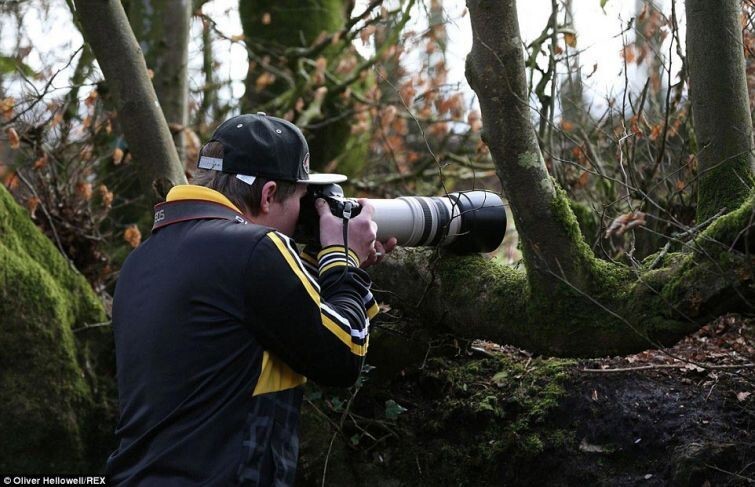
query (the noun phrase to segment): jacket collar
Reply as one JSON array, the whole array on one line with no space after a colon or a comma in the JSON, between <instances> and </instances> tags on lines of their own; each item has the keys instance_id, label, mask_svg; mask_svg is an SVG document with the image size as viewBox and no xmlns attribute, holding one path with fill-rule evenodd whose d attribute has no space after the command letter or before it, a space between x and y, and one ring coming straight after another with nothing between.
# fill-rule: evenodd
<instances>
[{"instance_id":1,"label":"jacket collar","mask_svg":"<svg viewBox=\"0 0 755 487\"><path fill-rule=\"evenodd\" d=\"M243 213L240 209L231 202L226 196L219 192L210 188L196 185L187 184L185 185L177 185L172 188L167 195L166 200L168 202L184 200L200 200L209 201L221 204L239 213Z\"/></svg>"}]
</instances>

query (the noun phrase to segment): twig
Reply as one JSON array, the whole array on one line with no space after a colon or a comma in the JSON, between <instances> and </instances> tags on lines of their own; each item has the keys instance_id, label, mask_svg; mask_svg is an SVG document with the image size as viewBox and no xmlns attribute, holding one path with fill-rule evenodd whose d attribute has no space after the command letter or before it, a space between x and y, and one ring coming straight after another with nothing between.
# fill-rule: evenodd
<instances>
[{"instance_id":1,"label":"twig","mask_svg":"<svg viewBox=\"0 0 755 487\"><path fill-rule=\"evenodd\" d=\"M75 269L74 264L65 251L54 224L52 217L33 186L23 175L19 169L16 174L19 178L39 201L39 205L42 209L49 223L51 231L52 232L61 254L65 257L68 262L70 267Z\"/></svg>"},{"instance_id":2,"label":"twig","mask_svg":"<svg viewBox=\"0 0 755 487\"><path fill-rule=\"evenodd\" d=\"M696 367L707 370L735 369L742 368L755 368L755 364L751 363L747 364L731 365L712 365L695 363L691 363L689 364L657 364L635 367L600 369L595 369L585 368L581 369L582 372L597 373L610 373L631 372L643 370L664 369L678 369L689 368L690 364Z\"/></svg>"},{"instance_id":3,"label":"twig","mask_svg":"<svg viewBox=\"0 0 755 487\"><path fill-rule=\"evenodd\" d=\"M325 485L325 481L328 464L329 459L333 444L335 439L339 432L335 432L337 433L334 433L329 445L324 464L323 470L322 483L321 482L322 487L326 486Z\"/></svg>"},{"instance_id":4,"label":"twig","mask_svg":"<svg viewBox=\"0 0 755 487\"><path fill-rule=\"evenodd\" d=\"M108 322L104 322L93 324L86 324L83 326L72 330L73 333L77 333L88 329L105 327L110 326L112 325L112 321L106 321Z\"/></svg>"},{"instance_id":5,"label":"twig","mask_svg":"<svg viewBox=\"0 0 755 487\"><path fill-rule=\"evenodd\" d=\"M734 472L730 472L715 466L706 463L705 466L723 473L728 474L733 476L747 481L748 483L755 484L755 479L748 477L744 476Z\"/></svg>"}]
</instances>

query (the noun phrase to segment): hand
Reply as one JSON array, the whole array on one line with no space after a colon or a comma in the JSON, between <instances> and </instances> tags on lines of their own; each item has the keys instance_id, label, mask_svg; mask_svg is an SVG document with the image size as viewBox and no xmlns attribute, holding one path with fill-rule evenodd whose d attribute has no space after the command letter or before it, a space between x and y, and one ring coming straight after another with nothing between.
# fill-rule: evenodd
<instances>
[{"instance_id":1,"label":"hand","mask_svg":"<svg viewBox=\"0 0 755 487\"><path fill-rule=\"evenodd\" d=\"M396 237L392 237L384 242L376 241L373 250L369 256L360 266L363 269L381 262L385 255L393 251L397 244L397 240Z\"/></svg>"},{"instance_id":2,"label":"hand","mask_svg":"<svg viewBox=\"0 0 755 487\"><path fill-rule=\"evenodd\" d=\"M348 245L357 255L361 264L368 260L371 254L376 253L375 244L377 225L372 219L374 208L366 198L357 200L362 207L360 214L349 221ZM343 220L334 216L325 200L318 198L315 202L315 206L320 218L320 241L323 248L332 245L344 245L343 238Z\"/></svg>"}]
</instances>

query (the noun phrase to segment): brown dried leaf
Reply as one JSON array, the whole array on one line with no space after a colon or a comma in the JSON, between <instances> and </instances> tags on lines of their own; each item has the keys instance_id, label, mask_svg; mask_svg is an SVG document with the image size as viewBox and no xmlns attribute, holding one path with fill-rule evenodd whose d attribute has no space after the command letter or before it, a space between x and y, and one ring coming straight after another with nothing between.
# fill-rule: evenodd
<instances>
[{"instance_id":1,"label":"brown dried leaf","mask_svg":"<svg viewBox=\"0 0 755 487\"><path fill-rule=\"evenodd\" d=\"M577 180L575 184L576 188L584 188L588 185L590 178L591 174L587 171L584 171Z\"/></svg>"},{"instance_id":2,"label":"brown dried leaf","mask_svg":"<svg viewBox=\"0 0 755 487\"><path fill-rule=\"evenodd\" d=\"M255 88L259 91L264 89L275 81L276 77L272 73L264 72L255 80Z\"/></svg>"},{"instance_id":3,"label":"brown dried leaf","mask_svg":"<svg viewBox=\"0 0 755 487\"><path fill-rule=\"evenodd\" d=\"M13 116L13 109L15 105L15 99L12 97L6 97L0 101L0 112L2 115L4 120L9 121Z\"/></svg>"},{"instance_id":4,"label":"brown dried leaf","mask_svg":"<svg viewBox=\"0 0 755 487\"><path fill-rule=\"evenodd\" d=\"M132 224L124 230L123 238L132 248L136 248L141 242L141 233L136 225Z\"/></svg>"},{"instance_id":5,"label":"brown dried leaf","mask_svg":"<svg viewBox=\"0 0 755 487\"><path fill-rule=\"evenodd\" d=\"M481 116L480 112L476 110L473 110L468 113L467 120L470 126L470 128L474 133L480 130L482 126Z\"/></svg>"},{"instance_id":6,"label":"brown dried leaf","mask_svg":"<svg viewBox=\"0 0 755 487\"><path fill-rule=\"evenodd\" d=\"M98 192L100 196L103 206L107 208L111 207L113 199L113 193L108 189L106 185L102 184L98 186Z\"/></svg>"},{"instance_id":7,"label":"brown dried leaf","mask_svg":"<svg viewBox=\"0 0 755 487\"><path fill-rule=\"evenodd\" d=\"M15 150L19 148L20 144L20 139L18 134L14 128L10 127L6 129L6 133L8 140L10 148Z\"/></svg>"},{"instance_id":8,"label":"brown dried leaf","mask_svg":"<svg viewBox=\"0 0 755 487\"><path fill-rule=\"evenodd\" d=\"M4 175L3 179L3 183L10 191L17 189L20 183L20 179L19 178L14 171L9 171Z\"/></svg>"},{"instance_id":9,"label":"brown dried leaf","mask_svg":"<svg viewBox=\"0 0 755 487\"><path fill-rule=\"evenodd\" d=\"M375 32L376 28L374 25L369 25L361 30L359 33L360 40L361 40L363 45L367 45L369 43L369 39L371 35Z\"/></svg>"},{"instance_id":10,"label":"brown dried leaf","mask_svg":"<svg viewBox=\"0 0 755 487\"><path fill-rule=\"evenodd\" d=\"M622 56L623 56L627 64L631 63L636 59L636 55L635 51L634 46L630 45L626 46L622 52Z\"/></svg>"},{"instance_id":11,"label":"brown dried leaf","mask_svg":"<svg viewBox=\"0 0 755 487\"><path fill-rule=\"evenodd\" d=\"M36 219L36 211L40 203L40 199L36 196L32 196L27 199L26 204L30 214L31 219Z\"/></svg>"},{"instance_id":12,"label":"brown dried leaf","mask_svg":"<svg viewBox=\"0 0 755 487\"><path fill-rule=\"evenodd\" d=\"M92 193L92 183L80 182L76 184L75 190L77 195L81 198L87 201L91 199Z\"/></svg>"},{"instance_id":13,"label":"brown dried leaf","mask_svg":"<svg viewBox=\"0 0 755 487\"><path fill-rule=\"evenodd\" d=\"M85 100L84 102L87 107L92 107L95 103L98 97L98 93L97 90L92 90L88 95Z\"/></svg>"},{"instance_id":14,"label":"brown dried leaf","mask_svg":"<svg viewBox=\"0 0 755 487\"><path fill-rule=\"evenodd\" d=\"M41 156L34 162L33 169L38 170L43 168L47 166L48 160L48 155L49 154L45 153Z\"/></svg>"},{"instance_id":15,"label":"brown dried leaf","mask_svg":"<svg viewBox=\"0 0 755 487\"><path fill-rule=\"evenodd\" d=\"M620 215L613 220L606 231L605 238L609 238L613 235L620 236L628 230L637 226L644 225L646 222L645 217L645 213L637 211L626 213L627 214Z\"/></svg>"},{"instance_id":16,"label":"brown dried leaf","mask_svg":"<svg viewBox=\"0 0 755 487\"><path fill-rule=\"evenodd\" d=\"M121 148L117 147L116 147L113 152L112 159L113 157L113 164L115 165L119 165L123 162L124 152Z\"/></svg>"},{"instance_id":17,"label":"brown dried leaf","mask_svg":"<svg viewBox=\"0 0 755 487\"><path fill-rule=\"evenodd\" d=\"M565 42L569 47L576 48L577 43L577 39L576 34L572 33L566 33L565 32L564 37Z\"/></svg>"},{"instance_id":18,"label":"brown dried leaf","mask_svg":"<svg viewBox=\"0 0 755 487\"><path fill-rule=\"evenodd\" d=\"M269 25L271 22L271 14L268 12L264 12L266 13L263 13L261 21L263 25Z\"/></svg>"},{"instance_id":19,"label":"brown dried leaf","mask_svg":"<svg viewBox=\"0 0 755 487\"><path fill-rule=\"evenodd\" d=\"M50 128L54 128L60 124L60 123L63 119L63 112L57 112L54 116L50 124Z\"/></svg>"}]
</instances>

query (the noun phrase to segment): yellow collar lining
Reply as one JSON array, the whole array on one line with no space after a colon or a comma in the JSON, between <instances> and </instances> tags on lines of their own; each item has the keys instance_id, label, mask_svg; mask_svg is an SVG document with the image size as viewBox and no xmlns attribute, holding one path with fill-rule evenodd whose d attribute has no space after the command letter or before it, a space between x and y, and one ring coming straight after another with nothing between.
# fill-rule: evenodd
<instances>
[{"instance_id":1,"label":"yellow collar lining","mask_svg":"<svg viewBox=\"0 0 755 487\"><path fill-rule=\"evenodd\" d=\"M243 212L230 201L226 196L219 192L210 188L196 185L187 184L185 185L176 185L170 190L166 198L167 202L183 200L201 200L210 201L221 204L243 214Z\"/></svg>"}]
</instances>

